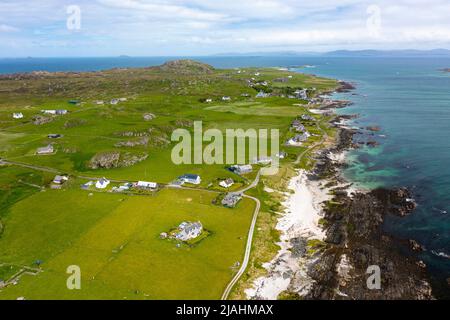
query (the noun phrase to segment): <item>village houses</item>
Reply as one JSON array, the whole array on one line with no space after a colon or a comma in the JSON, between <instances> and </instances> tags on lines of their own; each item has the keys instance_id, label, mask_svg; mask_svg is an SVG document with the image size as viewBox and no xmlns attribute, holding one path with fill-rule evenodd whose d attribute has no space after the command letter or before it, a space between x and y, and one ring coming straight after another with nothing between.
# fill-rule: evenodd
<instances>
[{"instance_id":1,"label":"village houses","mask_svg":"<svg viewBox=\"0 0 450 320\"><path fill-rule=\"evenodd\" d=\"M302 142L306 142L310 136L311 135L307 132L304 132L306 133L296 135L292 138L288 140L286 144L292 146L300 146L304 143Z\"/></svg>"}]
</instances>

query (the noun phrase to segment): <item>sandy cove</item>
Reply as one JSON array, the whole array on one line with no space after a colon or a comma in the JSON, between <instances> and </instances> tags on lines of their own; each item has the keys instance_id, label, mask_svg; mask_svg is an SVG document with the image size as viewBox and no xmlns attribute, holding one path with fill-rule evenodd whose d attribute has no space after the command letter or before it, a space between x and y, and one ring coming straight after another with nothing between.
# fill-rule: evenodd
<instances>
[{"instance_id":1,"label":"sandy cove","mask_svg":"<svg viewBox=\"0 0 450 320\"><path fill-rule=\"evenodd\" d=\"M293 243L302 242L304 246L302 250L306 250L306 241L313 239L323 240L326 236L319 224L322 212L321 204L326 201L331 199L327 189L322 189L322 181L310 181L305 170L299 170L297 176L291 179L289 185L289 189L294 193L286 193L287 198L283 203L285 209L278 220L276 228L281 232L280 241L278 244L281 247L276 256L271 262L264 264L264 266L268 272L267 276L261 277L255 280L252 287L245 291L248 299L267 299L272 300L277 299L278 295L289 288L300 295L307 293L312 281L307 274L307 269L308 261L316 258L300 257L294 248Z\"/></svg>"}]
</instances>

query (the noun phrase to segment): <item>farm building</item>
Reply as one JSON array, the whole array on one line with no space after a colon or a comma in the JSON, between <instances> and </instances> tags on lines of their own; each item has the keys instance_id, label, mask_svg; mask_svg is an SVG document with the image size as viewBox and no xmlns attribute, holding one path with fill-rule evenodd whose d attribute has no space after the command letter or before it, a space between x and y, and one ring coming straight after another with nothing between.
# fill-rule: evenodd
<instances>
[{"instance_id":1,"label":"farm building","mask_svg":"<svg viewBox=\"0 0 450 320\"><path fill-rule=\"evenodd\" d=\"M136 183L136 187L138 188L145 189L156 189L158 188L158 184L154 182L139 181Z\"/></svg>"},{"instance_id":2,"label":"farm building","mask_svg":"<svg viewBox=\"0 0 450 320\"><path fill-rule=\"evenodd\" d=\"M49 144L51 145L49 145L45 147L38 148L36 152L39 155L52 154L54 153L54 149L53 145Z\"/></svg>"},{"instance_id":3,"label":"farm building","mask_svg":"<svg viewBox=\"0 0 450 320\"><path fill-rule=\"evenodd\" d=\"M16 119L22 119L24 117L22 113L20 112L18 113L13 113L13 118Z\"/></svg>"}]
</instances>

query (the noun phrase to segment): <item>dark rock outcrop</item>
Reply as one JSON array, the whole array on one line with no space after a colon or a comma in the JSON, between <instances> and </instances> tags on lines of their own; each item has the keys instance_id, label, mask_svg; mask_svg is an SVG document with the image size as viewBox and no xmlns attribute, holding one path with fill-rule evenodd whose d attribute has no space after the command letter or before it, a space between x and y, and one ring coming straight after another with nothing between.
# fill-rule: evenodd
<instances>
[{"instance_id":1,"label":"dark rock outcrop","mask_svg":"<svg viewBox=\"0 0 450 320\"><path fill-rule=\"evenodd\" d=\"M355 89L355 86L353 84L343 81L339 81L340 86L336 91L341 93L348 92L349 92Z\"/></svg>"},{"instance_id":2,"label":"dark rock outcrop","mask_svg":"<svg viewBox=\"0 0 450 320\"><path fill-rule=\"evenodd\" d=\"M411 194L405 187L393 190L377 189L368 193L357 193L350 197L338 194L328 205L325 210L325 218L327 222L326 239L328 246L323 255L316 263L314 269L310 271L310 275L316 282L313 289L307 298L312 299L432 299L431 288L427 281L424 266L411 257L401 255L395 249L396 241L382 232L382 225L386 214L409 214L414 208L410 201ZM366 284L369 266L378 266L381 271L381 290L370 290ZM345 255L349 267L348 276L343 282L338 271L341 260Z\"/></svg>"}]
</instances>

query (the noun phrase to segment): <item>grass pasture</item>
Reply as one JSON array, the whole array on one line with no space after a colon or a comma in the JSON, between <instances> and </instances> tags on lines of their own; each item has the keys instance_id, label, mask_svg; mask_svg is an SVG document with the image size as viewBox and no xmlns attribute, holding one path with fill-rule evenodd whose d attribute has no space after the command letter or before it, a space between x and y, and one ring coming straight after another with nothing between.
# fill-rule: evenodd
<instances>
[{"instance_id":1,"label":"grass pasture","mask_svg":"<svg viewBox=\"0 0 450 320\"><path fill-rule=\"evenodd\" d=\"M124 197L120 195L97 193L90 197L86 191L68 190L63 192L53 191L40 192L13 206L6 221L7 227L0 241L0 262L10 265L32 265L34 261L41 259L43 272L35 276L23 275L17 286L10 286L0 292L0 299L15 299L22 296L28 299L93 299L218 299L233 273L232 267L237 261L241 261L254 205L252 201L245 199L233 210L210 205L215 193L185 190L164 190L153 197ZM172 240L160 240L159 234L170 230L183 221L200 221L211 234L193 247L183 246L178 249ZM70 265L79 265L82 273L82 289L70 291L66 287L66 268Z\"/></svg>"}]
</instances>

